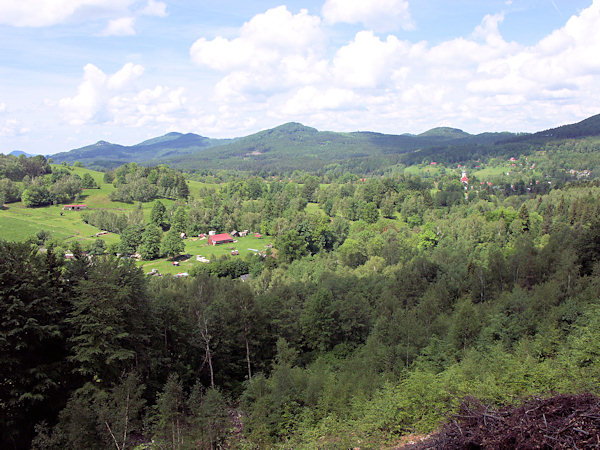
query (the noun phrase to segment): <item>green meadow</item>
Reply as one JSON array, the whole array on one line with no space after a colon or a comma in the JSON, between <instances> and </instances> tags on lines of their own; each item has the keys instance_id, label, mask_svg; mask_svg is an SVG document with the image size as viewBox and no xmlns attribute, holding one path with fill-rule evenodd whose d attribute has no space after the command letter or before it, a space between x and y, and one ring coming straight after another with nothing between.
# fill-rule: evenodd
<instances>
[{"instance_id":1,"label":"green meadow","mask_svg":"<svg viewBox=\"0 0 600 450\"><path fill-rule=\"evenodd\" d=\"M9 241L23 241L33 236L41 230L50 231L52 239L66 244L77 241L86 246L97 239L102 239L108 244L120 242L120 236L111 232L98 238L94 235L102 230L82 222L80 211L64 211L62 205L34 208L27 208L21 202L8 204L0 212L0 238ZM252 253L265 250L266 245L270 243L269 238L257 238L253 236L239 238L237 243L214 246L208 245L207 240L192 238L185 239L185 253L192 256L187 260L180 258L180 267L173 266L171 262L164 259L152 261L142 261L138 263L147 272L155 268L162 273L172 274L189 271L193 264L204 264L195 260L198 255L211 259L230 254L233 249L238 250L241 258ZM103 183L103 173L79 167L72 167L72 172L81 176L89 172L101 189L85 189L80 199L76 203L87 204L89 209L105 209L123 212L129 211L136 207L136 204L111 201L109 195L115 188L110 184ZM202 188L211 187L218 188L218 185L188 180L191 195L197 195ZM142 203L145 219L148 221L153 202ZM160 199L167 208L174 200ZM231 230L216 230L222 232Z\"/></svg>"},{"instance_id":2,"label":"green meadow","mask_svg":"<svg viewBox=\"0 0 600 450\"><path fill-rule=\"evenodd\" d=\"M265 250L266 246L272 242L271 237L257 238L253 235L248 237L236 238L238 242L218 245L214 246L208 244L207 239L201 240L194 238L185 239L185 252L190 258L178 257L179 266L174 266L171 261L163 259L152 261L140 261L138 264L143 267L145 272L149 272L153 269L157 269L161 273L174 274L182 272L189 272L192 266L205 263L197 261L197 256L201 256L211 261L216 258L231 254L232 250L237 250L240 254L232 257L237 258L243 258L250 254Z\"/></svg>"}]
</instances>

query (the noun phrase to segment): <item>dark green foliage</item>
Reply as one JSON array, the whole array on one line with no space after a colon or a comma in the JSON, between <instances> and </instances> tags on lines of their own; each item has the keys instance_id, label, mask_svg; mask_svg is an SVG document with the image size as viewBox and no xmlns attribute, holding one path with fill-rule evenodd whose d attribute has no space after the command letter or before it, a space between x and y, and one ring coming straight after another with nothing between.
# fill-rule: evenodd
<instances>
[{"instance_id":1,"label":"dark green foliage","mask_svg":"<svg viewBox=\"0 0 600 450\"><path fill-rule=\"evenodd\" d=\"M290 230L277 238L276 245L278 252L278 257L283 261L288 263L306 254L307 254L307 243L298 232Z\"/></svg>"},{"instance_id":2,"label":"dark green foliage","mask_svg":"<svg viewBox=\"0 0 600 450\"><path fill-rule=\"evenodd\" d=\"M120 241L118 251L121 255L126 256L130 256L136 253L139 246L143 243L144 230L144 226L135 224L126 227L122 232L120 237ZM151 250L150 242L151 238L147 239L148 244L147 250Z\"/></svg>"},{"instance_id":3,"label":"dark green foliage","mask_svg":"<svg viewBox=\"0 0 600 450\"><path fill-rule=\"evenodd\" d=\"M166 209L164 205L160 200L156 200L153 205L150 216L150 222L159 227L165 230L168 225L166 214Z\"/></svg>"},{"instance_id":4,"label":"dark green foliage","mask_svg":"<svg viewBox=\"0 0 600 450\"><path fill-rule=\"evenodd\" d=\"M402 175L358 179L337 169L336 178L316 177L320 183L298 171L280 183L278 177L233 178L217 187L202 188L191 202L173 201L168 213L175 223L167 236L183 251L179 231L260 230L273 245L264 256L213 258L211 264L197 264L188 278L144 277L131 260L85 256L75 243L69 245L76 257L49 270L39 246L45 239L52 255L51 242L42 232L5 264L0 293L10 292L5 317L34 316L29 325L40 332L33 337L9 320L0 343L15 374L3 372L2 400L19 398L1 432L27 447L37 422L36 447L84 448L131 447L140 441L170 448L212 447L249 448L384 447L408 432L428 433L457 408L463 396L476 394L485 405L516 403L523 395L585 390L600 392L597 346L599 274L598 225L600 189L591 181L554 189L543 195L530 189L529 181L494 190L476 186L466 191L453 175L438 180L439 198L430 182ZM122 236L130 251L148 244L147 257L157 252L158 223L168 214L156 202L153 221L142 234L143 212L137 207L125 218L131 226ZM177 186L163 169L129 165L115 170L115 184L126 182L131 174L143 173L150 184ZM45 302L28 309L13 300L41 295ZM57 348L58 361L44 365L50 339ZM57 341L40 326L51 317ZM49 278L60 287L40 291ZM362 214L366 207L378 213L370 220ZM33 401L28 395L42 390L43 399ZM14 385L29 393L24 397L10 390ZM21 340L33 351L18 353ZM53 313L57 302L65 304L61 314ZM124 415L129 392L131 415ZM329 201L328 216L318 209ZM238 277L245 272L253 275L244 282ZM38 366L44 377L28 370ZM56 170L56 181L67 176ZM427 139L447 139L434 133Z\"/></svg>"},{"instance_id":5,"label":"dark green foliage","mask_svg":"<svg viewBox=\"0 0 600 450\"><path fill-rule=\"evenodd\" d=\"M241 275L248 274L250 270L249 264L238 257L236 258L229 258L222 260L194 266L191 271L191 275L198 276L202 274L222 277L239 278Z\"/></svg>"},{"instance_id":6,"label":"dark green foliage","mask_svg":"<svg viewBox=\"0 0 600 450\"><path fill-rule=\"evenodd\" d=\"M141 243L138 249L140 254L144 260L152 260L156 259L160 257L160 245L162 236L162 232L157 226L153 225L148 225L143 233L141 237Z\"/></svg>"},{"instance_id":7,"label":"dark green foliage","mask_svg":"<svg viewBox=\"0 0 600 450\"><path fill-rule=\"evenodd\" d=\"M133 369L143 370L147 361L148 329L147 330L148 297L143 273L132 261L117 259L111 256L104 256L95 259L94 264L88 269L86 279L81 280L75 288L74 310L69 314L67 322L73 331L71 361L76 365L76 371L84 376L87 380L107 386L117 381L122 373Z\"/></svg>"},{"instance_id":8,"label":"dark green foliage","mask_svg":"<svg viewBox=\"0 0 600 450\"><path fill-rule=\"evenodd\" d=\"M41 254L27 244L8 243L0 241L0 349L2 360L0 367L0 439L7 448L23 448L32 437L33 427L39 420L54 418L64 403L65 387L63 383L69 380L70 367L67 362L65 342L70 333L63 320L71 308L68 296L69 289L61 277L62 266L50 248L46 254Z\"/></svg>"},{"instance_id":9,"label":"dark green foliage","mask_svg":"<svg viewBox=\"0 0 600 450\"><path fill-rule=\"evenodd\" d=\"M183 240L180 236L180 233L174 229L172 229L165 234L162 240L161 245L161 254L167 257L172 258L182 253L184 249L184 244Z\"/></svg>"}]
</instances>

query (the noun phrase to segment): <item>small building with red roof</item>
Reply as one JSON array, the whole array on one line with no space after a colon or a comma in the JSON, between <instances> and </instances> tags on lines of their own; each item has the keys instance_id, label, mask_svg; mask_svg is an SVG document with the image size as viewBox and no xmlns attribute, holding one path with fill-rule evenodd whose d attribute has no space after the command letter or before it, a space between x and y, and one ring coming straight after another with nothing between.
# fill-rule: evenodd
<instances>
[{"instance_id":1,"label":"small building with red roof","mask_svg":"<svg viewBox=\"0 0 600 450\"><path fill-rule=\"evenodd\" d=\"M225 243L230 243L234 242L234 240L229 233L223 233L221 234L216 234L208 237L208 243L211 245L217 245Z\"/></svg>"}]
</instances>

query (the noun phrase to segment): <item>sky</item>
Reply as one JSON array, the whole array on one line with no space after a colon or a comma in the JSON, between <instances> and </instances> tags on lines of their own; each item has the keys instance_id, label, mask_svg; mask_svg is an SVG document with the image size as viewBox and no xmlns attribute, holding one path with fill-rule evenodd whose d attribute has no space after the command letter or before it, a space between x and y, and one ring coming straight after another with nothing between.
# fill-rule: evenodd
<instances>
[{"instance_id":1,"label":"sky","mask_svg":"<svg viewBox=\"0 0 600 450\"><path fill-rule=\"evenodd\" d=\"M242 136L293 121L324 131L374 131L393 134L420 133L437 126L452 126L474 134L486 131L532 132L579 121L600 112L600 0L287 0L245 0L0 0L0 154L16 150L48 155L102 141L130 145L173 131L217 138Z\"/></svg>"}]
</instances>

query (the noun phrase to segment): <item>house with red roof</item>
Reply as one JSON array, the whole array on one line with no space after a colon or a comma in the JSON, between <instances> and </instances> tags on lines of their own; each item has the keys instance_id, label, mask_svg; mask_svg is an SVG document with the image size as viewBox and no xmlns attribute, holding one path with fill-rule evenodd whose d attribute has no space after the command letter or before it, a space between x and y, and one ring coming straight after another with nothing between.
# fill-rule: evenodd
<instances>
[{"instance_id":1,"label":"house with red roof","mask_svg":"<svg viewBox=\"0 0 600 450\"><path fill-rule=\"evenodd\" d=\"M225 243L230 243L234 242L234 240L229 233L223 233L221 234L216 234L208 237L208 243L211 245L217 245Z\"/></svg>"}]
</instances>

